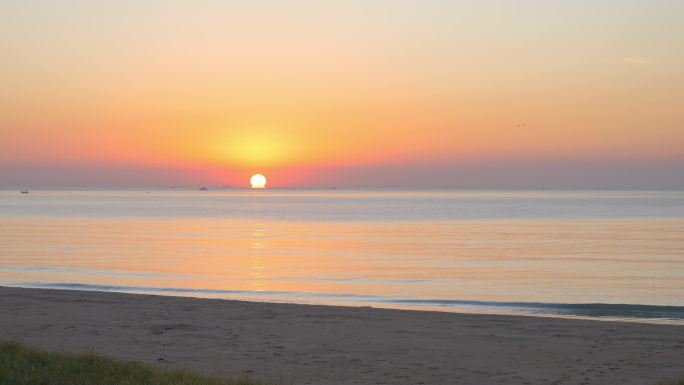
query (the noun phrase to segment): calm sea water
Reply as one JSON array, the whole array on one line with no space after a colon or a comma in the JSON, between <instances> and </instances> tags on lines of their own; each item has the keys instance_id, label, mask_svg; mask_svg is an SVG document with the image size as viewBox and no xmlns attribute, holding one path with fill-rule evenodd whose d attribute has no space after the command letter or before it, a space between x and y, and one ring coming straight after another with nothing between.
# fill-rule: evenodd
<instances>
[{"instance_id":1,"label":"calm sea water","mask_svg":"<svg viewBox=\"0 0 684 385\"><path fill-rule=\"evenodd\" d=\"M146 191L33 191L28 195L12 191L0 192L0 285L145 293L269 301L400 308L483 313L523 314L684 323L684 192L648 191L529 191L229 190L205 191L156 190Z\"/></svg>"}]
</instances>

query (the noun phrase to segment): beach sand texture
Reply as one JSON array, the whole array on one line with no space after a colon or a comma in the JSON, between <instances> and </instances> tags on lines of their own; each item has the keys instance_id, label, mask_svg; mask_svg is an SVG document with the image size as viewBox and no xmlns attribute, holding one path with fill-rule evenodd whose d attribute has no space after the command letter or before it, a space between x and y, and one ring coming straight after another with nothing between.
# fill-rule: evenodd
<instances>
[{"instance_id":1,"label":"beach sand texture","mask_svg":"<svg viewBox=\"0 0 684 385\"><path fill-rule=\"evenodd\" d=\"M533 317L461 314L361 308L264 303L128 294L0 287L0 339L18 341L45 349L81 352L92 351L117 358L156 364L171 368L187 368L211 375L240 376L244 374L268 381L282 380L295 385L394 384L621 384L648 385L664 379L673 379L684 374L684 327L677 326Z\"/></svg>"}]
</instances>

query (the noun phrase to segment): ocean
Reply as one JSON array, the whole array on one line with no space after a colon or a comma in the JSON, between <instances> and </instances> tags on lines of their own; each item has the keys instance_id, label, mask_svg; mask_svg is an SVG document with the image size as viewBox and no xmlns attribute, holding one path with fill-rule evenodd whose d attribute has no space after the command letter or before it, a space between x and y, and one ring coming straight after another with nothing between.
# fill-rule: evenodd
<instances>
[{"instance_id":1,"label":"ocean","mask_svg":"<svg viewBox=\"0 0 684 385\"><path fill-rule=\"evenodd\" d=\"M684 191L589 191L359 190L265 190L213 189L202 191L176 189L145 190L35 190L23 195L16 191L0 191L0 285L8 286L107 291L247 300L495 314L510 314L684 324Z\"/></svg>"}]
</instances>

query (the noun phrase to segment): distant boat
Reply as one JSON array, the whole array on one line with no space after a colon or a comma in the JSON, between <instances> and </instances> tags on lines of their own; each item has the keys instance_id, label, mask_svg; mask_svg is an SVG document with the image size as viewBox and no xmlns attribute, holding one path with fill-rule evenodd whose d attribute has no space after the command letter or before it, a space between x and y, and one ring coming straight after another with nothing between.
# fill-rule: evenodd
<instances>
[{"instance_id":1,"label":"distant boat","mask_svg":"<svg viewBox=\"0 0 684 385\"><path fill-rule=\"evenodd\" d=\"M20 193L23 194L28 194L29 192L29 190L27 189L24 189L20 190Z\"/></svg>"},{"instance_id":2,"label":"distant boat","mask_svg":"<svg viewBox=\"0 0 684 385\"><path fill-rule=\"evenodd\" d=\"M198 190L205 191L209 190L208 189L207 187L202 187Z\"/></svg>"}]
</instances>

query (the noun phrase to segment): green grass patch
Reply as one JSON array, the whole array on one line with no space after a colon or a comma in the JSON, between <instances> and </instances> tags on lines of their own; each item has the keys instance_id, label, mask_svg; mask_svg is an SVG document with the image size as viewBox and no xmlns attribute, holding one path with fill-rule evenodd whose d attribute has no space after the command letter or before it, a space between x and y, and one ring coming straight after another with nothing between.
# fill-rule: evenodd
<instances>
[{"instance_id":1,"label":"green grass patch","mask_svg":"<svg viewBox=\"0 0 684 385\"><path fill-rule=\"evenodd\" d=\"M0 342L0 385L264 385L263 383L246 378L229 380L205 376L182 370L168 370L134 362L120 361L98 355L93 353L85 354L77 354L43 351L12 342Z\"/></svg>"}]
</instances>

